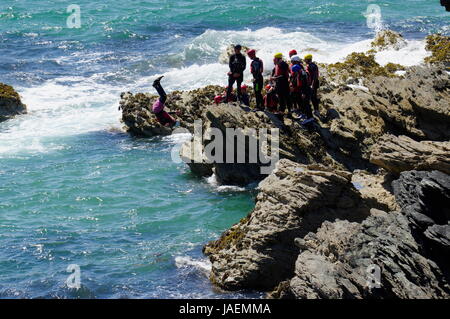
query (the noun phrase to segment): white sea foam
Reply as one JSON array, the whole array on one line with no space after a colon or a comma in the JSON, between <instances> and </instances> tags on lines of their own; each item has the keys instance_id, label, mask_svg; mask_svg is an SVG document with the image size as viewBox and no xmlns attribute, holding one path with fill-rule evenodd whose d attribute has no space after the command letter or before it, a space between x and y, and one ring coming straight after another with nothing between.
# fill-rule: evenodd
<instances>
[{"instance_id":1,"label":"white sea foam","mask_svg":"<svg viewBox=\"0 0 450 319\"><path fill-rule=\"evenodd\" d=\"M351 43L339 41L326 41L306 32L299 30L288 32L278 28L267 27L258 30L226 31L207 30L201 35L195 38L185 49L182 57L187 61L196 56L209 56L217 60L221 52L223 52L230 43L239 43L257 49L258 56L264 61L266 74L273 68L272 56L276 52L282 52L287 56L288 52L295 47L301 57L311 52L317 62L332 63L343 61L347 55L353 52L365 52L371 49L371 39ZM164 82L168 90L186 90L193 89L207 85L226 85L228 68L226 64L217 63L203 64L203 65L194 64L183 68L173 68L160 75L165 75ZM430 54L425 49L425 41L407 40L407 45L400 50L388 49L375 53L376 62L385 65L390 62L409 66L421 64L424 58ZM136 87L145 89L155 76L138 79ZM245 72L245 84L251 84L251 77L249 67Z\"/></svg>"},{"instance_id":2,"label":"white sea foam","mask_svg":"<svg viewBox=\"0 0 450 319\"><path fill-rule=\"evenodd\" d=\"M88 79L74 77L72 78L63 78L47 81L43 85L19 90L21 96L28 109L28 114L16 118L2 124L0 128L0 156L22 153L39 153L66 148L64 137L120 126L119 120L120 114L117 108L121 88L117 88L97 83Z\"/></svg>"},{"instance_id":3,"label":"white sea foam","mask_svg":"<svg viewBox=\"0 0 450 319\"><path fill-rule=\"evenodd\" d=\"M178 256L176 257L175 258L175 264L177 268L190 267L192 267L199 271L208 276L211 270L212 266L209 260L207 259L193 259L192 257L186 256Z\"/></svg>"},{"instance_id":4,"label":"white sea foam","mask_svg":"<svg viewBox=\"0 0 450 319\"><path fill-rule=\"evenodd\" d=\"M205 178L208 184L213 187L213 188L219 192L239 192L246 191L246 188L232 185L221 185L218 183L217 176L214 174L209 177Z\"/></svg>"},{"instance_id":5,"label":"white sea foam","mask_svg":"<svg viewBox=\"0 0 450 319\"><path fill-rule=\"evenodd\" d=\"M208 30L193 40L186 48L184 54L186 60L189 56L196 55L192 52L198 51L202 51L204 55L217 56L231 43L239 43L256 49L258 55L265 62L266 70L270 70L273 66L272 59L274 53L281 52L287 56L288 52L294 48L298 51L300 56L310 53L314 55L314 59L319 62L330 63L341 61L352 52L365 52L371 49L371 45L372 39L349 43L348 40L342 41L335 40L331 41L324 40L300 29L292 31L286 31L282 29L269 27L256 30L230 31L224 31ZM407 40L407 46L399 50L391 49L382 51L376 54L376 58L379 63L383 65L389 62L400 63L407 66L420 64L429 53L425 49L425 41Z\"/></svg>"}]
</instances>

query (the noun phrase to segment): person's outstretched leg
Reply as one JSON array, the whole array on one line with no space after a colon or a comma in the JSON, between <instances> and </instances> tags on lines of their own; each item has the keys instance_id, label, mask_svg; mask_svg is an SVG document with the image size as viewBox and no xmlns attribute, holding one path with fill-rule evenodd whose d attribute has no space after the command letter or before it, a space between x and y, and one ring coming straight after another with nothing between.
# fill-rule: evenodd
<instances>
[{"instance_id":1,"label":"person's outstretched leg","mask_svg":"<svg viewBox=\"0 0 450 319\"><path fill-rule=\"evenodd\" d=\"M153 82L153 86L157 91L160 97L160 99L159 97L160 102L164 104L167 98L167 95L164 90L162 86L161 85L160 81L162 78L162 76L161 76Z\"/></svg>"}]
</instances>

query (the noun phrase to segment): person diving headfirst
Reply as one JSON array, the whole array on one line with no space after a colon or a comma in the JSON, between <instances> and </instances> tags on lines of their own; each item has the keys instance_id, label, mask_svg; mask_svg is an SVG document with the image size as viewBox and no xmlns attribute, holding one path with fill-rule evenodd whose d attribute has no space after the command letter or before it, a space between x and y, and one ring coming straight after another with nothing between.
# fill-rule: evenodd
<instances>
[{"instance_id":1,"label":"person diving headfirst","mask_svg":"<svg viewBox=\"0 0 450 319\"><path fill-rule=\"evenodd\" d=\"M168 112L164 111L165 103L167 99L167 95L161 85L160 81L165 76L160 76L154 81L152 86L155 88L159 95L159 99L154 102L152 107L152 111L155 115L158 121L164 126L170 127L179 126L179 122L176 121ZM170 113L175 114L175 111Z\"/></svg>"}]
</instances>

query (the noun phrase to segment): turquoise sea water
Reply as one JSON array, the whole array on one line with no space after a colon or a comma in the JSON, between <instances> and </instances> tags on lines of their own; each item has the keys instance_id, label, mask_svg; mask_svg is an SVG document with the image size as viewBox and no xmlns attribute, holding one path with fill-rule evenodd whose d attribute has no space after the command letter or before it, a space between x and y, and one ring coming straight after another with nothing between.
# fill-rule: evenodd
<instances>
[{"instance_id":1,"label":"turquoise sea water","mask_svg":"<svg viewBox=\"0 0 450 319\"><path fill-rule=\"evenodd\" d=\"M437 0L383 1L236 1L199 0L165 1L70 1L2 0L0 4L0 81L15 86L28 106L29 114L0 124L0 298L43 297L86 298L258 297L251 293L224 294L213 289L207 279L207 265L200 248L248 213L253 207L253 196L250 190L217 187L212 180L194 178L185 165L171 162L171 149L186 136L146 139L133 138L122 132L117 109L120 91L150 91L149 84L155 74L165 74L164 83L168 89L190 89L209 84L224 84L226 67L218 63L218 56L227 44L237 42L257 48L264 59L268 59L273 52L291 49L310 50L324 61L338 60L349 51L364 47L375 31L368 28L363 14L369 4L379 4L382 16L380 26L401 32L410 41L409 56L424 54L420 38L434 32L449 33L449 16ZM76 290L65 287L68 264L79 264L81 271L81 290ZM77 29L66 28L67 6L76 3L81 7L82 28ZM388 58L405 60L406 54L392 52Z\"/></svg>"}]
</instances>

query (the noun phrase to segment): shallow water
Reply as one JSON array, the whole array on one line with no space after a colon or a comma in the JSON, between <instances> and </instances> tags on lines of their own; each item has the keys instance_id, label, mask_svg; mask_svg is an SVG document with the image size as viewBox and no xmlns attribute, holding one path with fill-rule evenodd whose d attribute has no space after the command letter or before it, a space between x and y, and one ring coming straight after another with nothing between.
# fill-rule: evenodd
<instances>
[{"instance_id":1,"label":"shallow water","mask_svg":"<svg viewBox=\"0 0 450 319\"><path fill-rule=\"evenodd\" d=\"M156 74L165 74L163 83L168 90L197 88L207 84L225 84L226 66L218 63L218 55L228 44L237 42L256 48L269 69L272 53L296 48L302 53L312 52L319 62L336 62L351 52L367 50L375 31L367 27L364 14L369 3L380 4L383 16L378 27L388 27L403 33L408 40L408 47L402 50L380 52L376 58L381 63L394 62L409 65L418 64L427 55L422 38L432 32L449 33L449 16L442 7L427 0L393 1L299 1L293 9L291 1L172 1L110 1L102 3L83 0L75 2L81 6L82 29L66 28L66 8L72 1L59 1L3 0L0 5L0 81L15 85L28 107L29 114L0 124L0 291L0 297L122 298L223 297L259 297L259 294L223 293L214 290L207 281L208 264L201 253L201 247L248 213L254 204L249 190L216 186L213 179L199 179L192 176L186 166L171 162L171 149L186 136L149 139L133 138L122 132L117 107L121 91L150 91L149 84ZM82 289L73 291L65 286L68 264L80 265Z\"/></svg>"}]
</instances>

